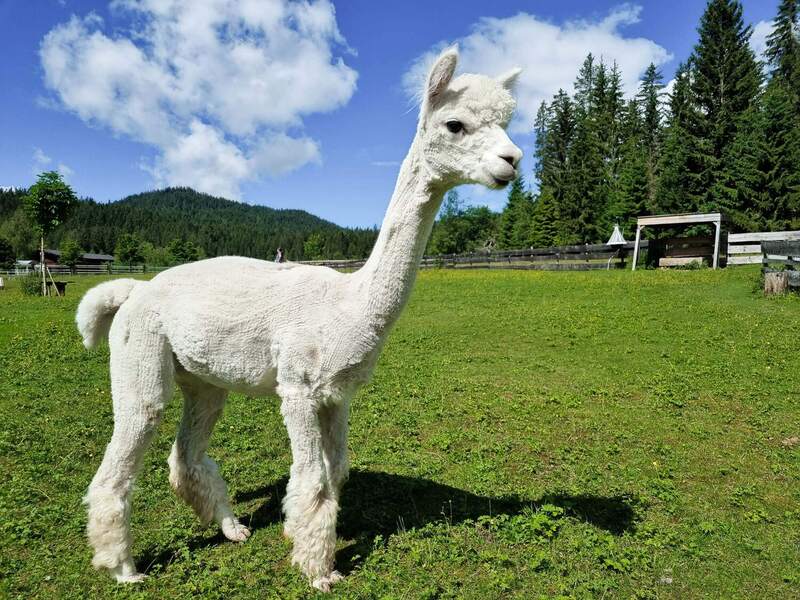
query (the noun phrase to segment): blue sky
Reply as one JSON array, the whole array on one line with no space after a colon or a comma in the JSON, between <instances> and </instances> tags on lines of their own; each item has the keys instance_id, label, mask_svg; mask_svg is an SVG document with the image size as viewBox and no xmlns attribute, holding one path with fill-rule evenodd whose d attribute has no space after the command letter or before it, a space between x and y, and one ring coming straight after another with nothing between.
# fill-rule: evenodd
<instances>
[{"instance_id":1,"label":"blue sky","mask_svg":"<svg viewBox=\"0 0 800 600\"><path fill-rule=\"evenodd\" d=\"M654 1L633 3L563 0L485 2L469 0L426 2L357 0L292 3L268 0L0 0L0 23L4 23L0 71L0 186L28 186L40 170L60 169L79 195L105 202L164 185L186 185L253 204L304 209L342 225L369 226L380 224L398 169L414 133L416 114L411 97L427 61L443 46L458 42L462 51L461 70L497 74L517 65L525 69L518 85L518 117L511 127L512 136L527 154L522 169L530 175L531 123L538 102L571 83L581 58L588 52L620 62L629 94L649 61L657 62L667 82L696 41L696 27L705 3L699 0ZM762 45L778 0L744 0L745 18L756 27L753 46ZM506 194L467 186L459 190L469 202L501 209Z\"/></svg>"}]
</instances>

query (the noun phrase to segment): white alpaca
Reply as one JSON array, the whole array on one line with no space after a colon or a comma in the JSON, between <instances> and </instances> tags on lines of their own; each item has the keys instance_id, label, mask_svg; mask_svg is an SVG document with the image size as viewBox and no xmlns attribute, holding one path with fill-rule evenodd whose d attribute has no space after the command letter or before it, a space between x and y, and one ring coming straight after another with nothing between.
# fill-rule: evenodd
<instances>
[{"instance_id":1,"label":"white alpaca","mask_svg":"<svg viewBox=\"0 0 800 600\"><path fill-rule=\"evenodd\" d=\"M176 381L185 397L182 421L169 460L171 485L204 522L216 521L228 539L243 542L251 533L235 518L216 464L206 453L210 436L230 390L257 397L277 392L291 444L293 463L284 501L285 534L294 540L292 560L318 589L326 591L342 576L334 569L335 532L340 490L348 474L347 441L349 402L357 388L369 379L385 339L408 299L429 234L444 193L457 184L477 182L496 189L514 179L521 152L504 133L516 106L510 92L519 69L495 79L469 73L453 79L458 56L454 48L443 53L429 72L416 135L403 165L373 252L362 270L346 275L327 268L224 256L173 268L146 282L115 280L92 288L81 301L75 319L89 349L108 335L115 430L84 501L88 504L88 538L95 551L93 565L109 569L118 581L140 581L131 555L130 514L132 484Z\"/></svg>"}]
</instances>

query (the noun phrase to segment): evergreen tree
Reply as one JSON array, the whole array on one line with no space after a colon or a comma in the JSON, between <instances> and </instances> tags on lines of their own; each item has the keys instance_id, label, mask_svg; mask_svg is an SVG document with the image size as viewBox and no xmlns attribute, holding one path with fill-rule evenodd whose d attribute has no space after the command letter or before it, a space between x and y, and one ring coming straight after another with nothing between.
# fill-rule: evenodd
<instances>
[{"instance_id":1,"label":"evergreen tree","mask_svg":"<svg viewBox=\"0 0 800 600\"><path fill-rule=\"evenodd\" d=\"M582 106L577 106L575 136L569 149L568 160L569 165L565 203L565 212L560 215L562 230L558 243L567 244L586 243L596 241L599 235L598 226L608 198L609 190L606 166L596 128L594 111L586 112Z\"/></svg>"},{"instance_id":2,"label":"evergreen tree","mask_svg":"<svg viewBox=\"0 0 800 600\"><path fill-rule=\"evenodd\" d=\"M743 230L786 230L800 224L800 171L797 166L800 162L800 131L791 93L781 78L774 78L768 86L761 103L751 108L731 149L732 171L723 183L727 209Z\"/></svg>"},{"instance_id":3,"label":"evergreen tree","mask_svg":"<svg viewBox=\"0 0 800 600\"><path fill-rule=\"evenodd\" d=\"M534 175L537 181L542 182L543 180L544 167L547 161L547 156L546 152L547 146L548 125L551 117L551 112L546 102L542 101L538 110L534 125L534 133L535 137L534 146Z\"/></svg>"},{"instance_id":4,"label":"evergreen tree","mask_svg":"<svg viewBox=\"0 0 800 600\"><path fill-rule=\"evenodd\" d=\"M169 244L166 249L171 257L171 263L185 263L199 260L201 254L201 250L195 243L190 240L179 238L174 238Z\"/></svg>"},{"instance_id":5,"label":"evergreen tree","mask_svg":"<svg viewBox=\"0 0 800 600\"><path fill-rule=\"evenodd\" d=\"M427 248L427 254L457 254L462 246L462 231L464 227L462 221L464 210L464 205L456 189L452 189L446 194L439 211L439 218L435 224Z\"/></svg>"},{"instance_id":6,"label":"evergreen tree","mask_svg":"<svg viewBox=\"0 0 800 600\"><path fill-rule=\"evenodd\" d=\"M689 64L680 64L676 73L674 89L670 97L670 107L668 120L658 166L659 175L656 187L656 200L653 206L648 207L651 214L662 214L688 212L697 212L707 192L703 177L709 143L699 133L701 116L697 110L691 85L691 69Z\"/></svg>"},{"instance_id":7,"label":"evergreen tree","mask_svg":"<svg viewBox=\"0 0 800 600\"><path fill-rule=\"evenodd\" d=\"M782 80L796 96L800 96L800 0L781 0L771 33L766 39L766 57L772 70L772 75Z\"/></svg>"},{"instance_id":8,"label":"evergreen tree","mask_svg":"<svg viewBox=\"0 0 800 600\"><path fill-rule=\"evenodd\" d=\"M663 87L663 76L652 62L642 78L637 96L637 100L642 108L642 132L645 144L648 205L654 206L656 202L658 169L662 140L662 126L661 91Z\"/></svg>"},{"instance_id":9,"label":"evergreen tree","mask_svg":"<svg viewBox=\"0 0 800 600\"><path fill-rule=\"evenodd\" d=\"M564 238L568 235L565 224L571 216L568 193L569 177L569 160L570 150L575 138L576 123L573 103L564 90L559 90L550 107L542 151L540 185L541 189L549 189L552 196L559 225L559 236Z\"/></svg>"},{"instance_id":10,"label":"evergreen tree","mask_svg":"<svg viewBox=\"0 0 800 600\"><path fill-rule=\"evenodd\" d=\"M646 214L650 192L650 185L648 165L648 138L645 122L640 111L637 101L633 100L628 103L623 124L623 143L621 155L618 189L613 202L609 207L605 230L610 234L615 223L619 224L624 234L629 236L635 233L636 217Z\"/></svg>"},{"instance_id":11,"label":"evergreen tree","mask_svg":"<svg viewBox=\"0 0 800 600\"><path fill-rule=\"evenodd\" d=\"M599 156L602 164L598 167L602 173L600 188L595 193L597 205L593 208L598 219L594 241L603 242L604 232L611 229L614 220L610 217L609 208L616 203L619 192L619 177L622 157L623 135L623 114L625 109L620 72L615 62L606 77L605 67L601 62L595 81L595 111L591 121L594 136L597 140Z\"/></svg>"},{"instance_id":12,"label":"evergreen tree","mask_svg":"<svg viewBox=\"0 0 800 600\"><path fill-rule=\"evenodd\" d=\"M574 84L575 93L574 98L575 105L581 108L587 113L591 111L592 95L594 89L596 88L595 79L597 72L593 55L589 53L582 64Z\"/></svg>"},{"instance_id":13,"label":"evergreen tree","mask_svg":"<svg viewBox=\"0 0 800 600\"><path fill-rule=\"evenodd\" d=\"M509 188L507 203L501 215L497 242L500 248L509 249L521 248L528 245L528 236L533 207L530 195L525 188L524 180L521 175L514 180Z\"/></svg>"},{"instance_id":14,"label":"evergreen tree","mask_svg":"<svg viewBox=\"0 0 800 600\"><path fill-rule=\"evenodd\" d=\"M537 248L549 247L555 245L558 235L556 205L550 188L545 188L539 194L535 202L534 202L529 231L527 236L530 246Z\"/></svg>"},{"instance_id":15,"label":"evergreen tree","mask_svg":"<svg viewBox=\"0 0 800 600\"><path fill-rule=\"evenodd\" d=\"M4 238L0 238L0 269L6 270L10 270L14 268L16 257L14 251L10 242Z\"/></svg>"},{"instance_id":16,"label":"evergreen tree","mask_svg":"<svg viewBox=\"0 0 800 600\"><path fill-rule=\"evenodd\" d=\"M707 192L701 201L699 210L710 211L726 208L739 214L745 212L746 207L730 205L730 197L723 188L723 180L731 176L733 168L729 151L745 113L757 99L762 78L759 66L748 42L753 28L744 24L741 3L737 0L709 0L699 26L699 39L692 56L691 87L700 117L700 133L708 142L710 152L705 157L700 174Z\"/></svg>"}]
</instances>

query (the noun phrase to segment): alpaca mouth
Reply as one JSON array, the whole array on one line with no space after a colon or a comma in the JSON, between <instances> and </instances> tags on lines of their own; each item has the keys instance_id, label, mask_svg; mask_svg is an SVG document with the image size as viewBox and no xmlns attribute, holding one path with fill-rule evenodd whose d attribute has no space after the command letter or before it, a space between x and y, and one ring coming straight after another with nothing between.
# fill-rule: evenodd
<instances>
[{"instance_id":1,"label":"alpaca mouth","mask_svg":"<svg viewBox=\"0 0 800 600\"><path fill-rule=\"evenodd\" d=\"M511 180L509 179L502 179L495 176L492 176L493 179L495 184L498 188L502 188L506 187Z\"/></svg>"}]
</instances>

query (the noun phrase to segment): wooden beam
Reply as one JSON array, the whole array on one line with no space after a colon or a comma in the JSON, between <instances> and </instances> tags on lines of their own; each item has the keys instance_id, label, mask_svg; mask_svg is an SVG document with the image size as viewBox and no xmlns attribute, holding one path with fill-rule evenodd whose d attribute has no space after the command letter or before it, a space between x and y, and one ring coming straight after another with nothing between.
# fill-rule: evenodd
<instances>
[{"instance_id":1,"label":"wooden beam","mask_svg":"<svg viewBox=\"0 0 800 600\"><path fill-rule=\"evenodd\" d=\"M729 244L759 243L765 241L783 241L800 240L800 231L784 231L782 232L762 232L746 233L728 234L728 240Z\"/></svg>"},{"instance_id":2,"label":"wooden beam","mask_svg":"<svg viewBox=\"0 0 800 600\"><path fill-rule=\"evenodd\" d=\"M696 214L683 214L667 215L645 216L638 217L637 222L637 226L654 226L683 225L701 223L720 223L728 219L721 213L698 213Z\"/></svg>"},{"instance_id":3,"label":"wooden beam","mask_svg":"<svg viewBox=\"0 0 800 600\"><path fill-rule=\"evenodd\" d=\"M638 260L640 243L641 239L641 231L644 225L637 225L637 229L636 234L634 246L634 254L632 262L632 271L636 270Z\"/></svg>"}]
</instances>

